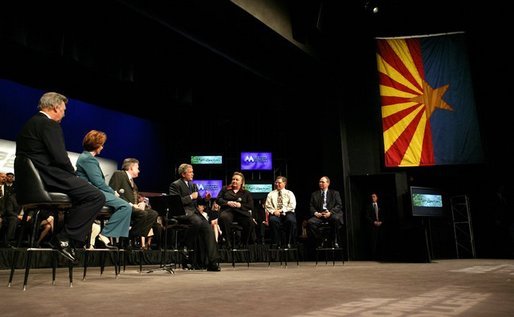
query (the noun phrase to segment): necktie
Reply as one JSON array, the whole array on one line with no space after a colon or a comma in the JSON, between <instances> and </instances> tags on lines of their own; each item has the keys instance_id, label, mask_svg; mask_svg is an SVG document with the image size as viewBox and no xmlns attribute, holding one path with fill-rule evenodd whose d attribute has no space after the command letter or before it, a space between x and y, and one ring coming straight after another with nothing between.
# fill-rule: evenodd
<instances>
[{"instance_id":1,"label":"necktie","mask_svg":"<svg viewBox=\"0 0 514 317\"><path fill-rule=\"evenodd\" d=\"M283 201L281 191L278 191L277 205L277 209L281 209L280 210L283 208Z\"/></svg>"},{"instance_id":2,"label":"necktie","mask_svg":"<svg viewBox=\"0 0 514 317\"><path fill-rule=\"evenodd\" d=\"M130 182L133 192L134 199L133 197L133 199L135 204L139 203L138 202L138 194L136 189L134 180L131 178L130 177Z\"/></svg>"},{"instance_id":3,"label":"necktie","mask_svg":"<svg viewBox=\"0 0 514 317\"><path fill-rule=\"evenodd\" d=\"M321 191L322 208L322 210L326 210L326 198L325 191Z\"/></svg>"},{"instance_id":4,"label":"necktie","mask_svg":"<svg viewBox=\"0 0 514 317\"><path fill-rule=\"evenodd\" d=\"M0 198L3 197L3 187L4 186L0 185Z\"/></svg>"},{"instance_id":5,"label":"necktie","mask_svg":"<svg viewBox=\"0 0 514 317\"><path fill-rule=\"evenodd\" d=\"M375 212L375 216L377 221L379 220L378 213L378 208L377 203L373 203L373 207Z\"/></svg>"}]
</instances>

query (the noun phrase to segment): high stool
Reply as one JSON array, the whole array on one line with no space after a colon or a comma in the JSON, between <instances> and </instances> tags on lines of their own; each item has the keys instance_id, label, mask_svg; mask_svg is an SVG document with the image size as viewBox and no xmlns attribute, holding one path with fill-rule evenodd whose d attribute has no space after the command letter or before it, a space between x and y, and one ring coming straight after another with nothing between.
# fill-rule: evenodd
<instances>
[{"instance_id":1,"label":"high stool","mask_svg":"<svg viewBox=\"0 0 514 317\"><path fill-rule=\"evenodd\" d=\"M52 284L55 285L55 281L58 253L55 249L47 248L35 248L35 239L37 231L37 226L40 210L48 210L54 215L54 219L58 219L58 215L59 211L66 211L71 208L72 202L67 194L56 192L48 192L45 188L38 171L29 158L20 155L16 157L14 167L17 178L16 184L17 186L17 201L24 211L23 223L27 223L27 216L30 211L34 211L32 235L31 235L28 248L26 248L25 272L23 290L26 290L30 268L32 264L32 257L34 252L50 252L52 257ZM9 278L8 287L11 287L17 260L19 254L23 249L18 246L14 251L12 259L10 276ZM73 279L73 263L68 260L69 276L69 286L72 287Z\"/></svg>"},{"instance_id":2,"label":"high stool","mask_svg":"<svg viewBox=\"0 0 514 317\"><path fill-rule=\"evenodd\" d=\"M296 230L293 229L289 231L286 247L277 246L277 248L268 248L268 268L271 264L271 260L275 252L277 256L281 266L283 262L287 268L288 258L291 252L296 260L298 267L299 265L299 255L297 246L292 247L292 236ZM283 230L280 231L283 233Z\"/></svg>"},{"instance_id":3,"label":"high stool","mask_svg":"<svg viewBox=\"0 0 514 317\"><path fill-rule=\"evenodd\" d=\"M84 251L84 260L83 281L85 281L89 262L89 253L99 253L100 257L99 261L100 265L100 275L102 275L104 271L105 267L105 256L107 252L110 257L111 261L114 265L115 278L118 278L119 273L121 268L120 261L120 249L96 248L92 249L87 247L89 244L90 239L88 238ZM104 227L106 221L110 218L112 210L109 206L104 206L101 211L97 215L96 219L100 222L100 233Z\"/></svg>"},{"instance_id":4,"label":"high stool","mask_svg":"<svg viewBox=\"0 0 514 317\"><path fill-rule=\"evenodd\" d=\"M239 234L240 236L244 228L237 222L232 222L231 230L230 235L231 235L230 240L231 238L232 244L230 249L226 249L228 253L230 250L232 265L232 267L235 268L236 256L236 254L241 254L241 256L245 259L247 263L247 267L249 267L250 259L250 252L246 243L243 248L240 248L236 247L238 239L237 238Z\"/></svg>"},{"instance_id":5,"label":"high stool","mask_svg":"<svg viewBox=\"0 0 514 317\"><path fill-rule=\"evenodd\" d=\"M182 263L185 257L194 256L194 250L183 248L181 249L179 245L179 235L184 233L190 228L190 224L182 224L178 222L178 220L172 218L167 220L167 223L164 227L164 240L162 244L161 251L161 261L160 266L165 269L171 273L174 273L170 266L165 264L167 258L167 254L170 253L174 262L173 265L176 270L177 266L177 263ZM169 244L169 233L171 233L173 240L170 249Z\"/></svg>"},{"instance_id":6,"label":"high stool","mask_svg":"<svg viewBox=\"0 0 514 317\"><path fill-rule=\"evenodd\" d=\"M344 266L344 257L343 248L339 244L338 233L337 229L333 230L332 224L327 221L325 221L320 224L320 231L323 238L323 245L316 247L315 251L316 263L317 266L318 262L318 257L320 253L324 253L325 259L325 264L328 264L329 253L331 257L334 267L337 253L340 252L341 254L341 261ZM329 234L334 230L334 236L330 238ZM326 241L330 243L330 246L326 245Z\"/></svg>"}]
</instances>

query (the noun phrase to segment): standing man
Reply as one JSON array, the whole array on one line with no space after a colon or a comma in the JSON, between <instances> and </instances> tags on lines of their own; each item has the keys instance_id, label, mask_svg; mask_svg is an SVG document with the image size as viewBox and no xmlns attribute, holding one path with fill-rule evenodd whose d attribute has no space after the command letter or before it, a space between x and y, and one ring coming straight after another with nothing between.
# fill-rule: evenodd
<instances>
[{"instance_id":1,"label":"standing man","mask_svg":"<svg viewBox=\"0 0 514 317\"><path fill-rule=\"evenodd\" d=\"M119 197L128 202L132 205L132 210L131 219L133 223L128 236L132 238L140 237L141 241L140 248L145 249L147 248L146 241L152 227L156 222L158 215L157 211L146 207L142 208L138 207L138 188L134 181L134 179L138 177L140 172L139 167L139 161L134 158L125 158L122 164L122 170L116 171L113 174L109 182L109 186L121 196Z\"/></svg>"},{"instance_id":2,"label":"standing man","mask_svg":"<svg viewBox=\"0 0 514 317\"><path fill-rule=\"evenodd\" d=\"M319 190L315 191L311 194L310 205L310 209L311 217L308 221L308 229L310 233L315 239L317 243L317 246L322 246L323 242L323 237L320 230L320 227L323 222L327 222L331 225L332 236L334 237L333 246L337 248L339 247L338 242L339 230L342 228L343 220L342 201L339 192L335 190L329 189L330 179L326 176L322 176L319 181Z\"/></svg>"},{"instance_id":3,"label":"standing man","mask_svg":"<svg viewBox=\"0 0 514 317\"><path fill-rule=\"evenodd\" d=\"M173 196L180 196L183 205L186 213L186 217L185 221L191 225L186 234L186 242L187 246L190 250L194 249L195 243L198 242L200 249L200 266L205 266L208 271L220 271L218 263L220 259L214 233L209 222L205 217L201 215L197 209L198 201L204 199L199 195L197 186L193 182L193 178L194 174L192 165L184 163L178 167L178 173L180 178L171 183L169 187L169 194ZM206 198L210 200L210 193L208 193Z\"/></svg>"},{"instance_id":4,"label":"standing man","mask_svg":"<svg viewBox=\"0 0 514 317\"><path fill-rule=\"evenodd\" d=\"M51 245L64 256L73 262L77 262L74 252L73 245L74 241L84 242L91 229L94 219L105 203L105 198L101 191L77 176L68 156L65 145L63 133L60 123L65 115L66 107L68 100L65 96L54 92L47 92L40 99L38 108L40 112L33 116L22 128L16 139L16 148L15 171L17 166L17 161L21 156L31 159L48 191L62 192L68 195L72 202L72 207L68 210L63 229L52 238Z\"/></svg>"},{"instance_id":5,"label":"standing man","mask_svg":"<svg viewBox=\"0 0 514 317\"><path fill-rule=\"evenodd\" d=\"M296 199L294 194L292 191L285 189L287 182L287 178L283 176L277 176L275 182L275 190L268 193L265 204L265 209L269 216L269 224L271 231L271 237L272 245L288 247L289 249L294 242L295 244L297 223L295 211L296 205ZM280 235L282 227L285 227L285 230L287 242L283 243Z\"/></svg>"},{"instance_id":6,"label":"standing man","mask_svg":"<svg viewBox=\"0 0 514 317\"><path fill-rule=\"evenodd\" d=\"M366 219L369 229L370 245L371 255L374 260L381 260L382 256L383 256L382 251L384 242L383 229L384 210L381 207L378 202L378 195L375 193L371 193L371 202L367 204L366 211L365 210Z\"/></svg>"}]
</instances>

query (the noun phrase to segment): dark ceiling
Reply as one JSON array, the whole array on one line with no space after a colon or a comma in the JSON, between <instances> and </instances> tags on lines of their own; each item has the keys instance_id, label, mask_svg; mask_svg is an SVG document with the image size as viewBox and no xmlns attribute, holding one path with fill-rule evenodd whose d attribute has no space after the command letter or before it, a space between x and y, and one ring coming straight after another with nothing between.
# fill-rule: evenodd
<instances>
[{"instance_id":1,"label":"dark ceiling","mask_svg":"<svg viewBox=\"0 0 514 317\"><path fill-rule=\"evenodd\" d=\"M197 0L168 1L164 0L145 1L139 0L19 1L3 2L0 6L0 39L2 44L0 76L43 89L57 89L75 98L118 109L125 109L130 105L159 103L176 107L189 106L194 95L206 87L234 87L233 92L244 94L249 87L263 87L275 89L296 89L323 84L332 75L349 67L358 72L358 63L348 63L345 59L359 55L366 43L375 36L388 36L472 30L473 9L462 0L450 1L436 0L422 3L404 0L362 1L332 0L281 1L289 10L293 35L296 41L312 47L314 54L309 54L230 1L222 0L201 1ZM145 110L152 117L152 106Z\"/></svg>"}]
</instances>

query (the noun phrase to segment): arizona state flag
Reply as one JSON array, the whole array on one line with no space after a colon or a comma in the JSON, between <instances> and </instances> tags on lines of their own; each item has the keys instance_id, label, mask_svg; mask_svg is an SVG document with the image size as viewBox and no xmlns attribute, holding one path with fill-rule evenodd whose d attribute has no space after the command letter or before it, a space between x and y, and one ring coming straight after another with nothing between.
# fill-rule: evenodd
<instances>
[{"instance_id":1,"label":"arizona state flag","mask_svg":"<svg viewBox=\"0 0 514 317\"><path fill-rule=\"evenodd\" d=\"M479 163L483 162L483 156L470 75L463 33L456 34L403 38L377 38L377 61L379 76L385 160L385 166L393 167L423 166Z\"/></svg>"}]
</instances>

